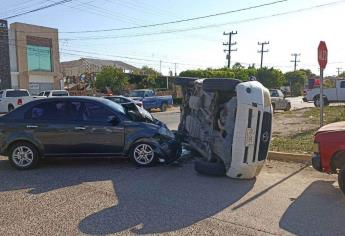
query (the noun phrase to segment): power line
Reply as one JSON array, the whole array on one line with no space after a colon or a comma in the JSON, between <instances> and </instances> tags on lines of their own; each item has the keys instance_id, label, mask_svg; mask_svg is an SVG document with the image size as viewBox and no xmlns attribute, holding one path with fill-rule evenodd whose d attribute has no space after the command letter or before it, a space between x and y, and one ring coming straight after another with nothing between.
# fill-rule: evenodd
<instances>
[{"instance_id":1,"label":"power line","mask_svg":"<svg viewBox=\"0 0 345 236\"><path fill-rule=\"evenodd\" d=\"M268 42L264 41L266 42L258 42L258 45L261 45L261 50L258 50L258 53L261 53L261 57L260 68L262 68L263 62L263 53L265 53L269 51L270 50L264 50L264 46L269 44L269 40Z\"/></svg>"},{"instance_id":2,"label":"power line","mask_svg":"<svg viewBox=\"0 0 345 236\"><path fill-rule=\"evenodd\" d=\"M101 40L108 39L127 38L144 36L148 36L175 33L191 31L220 27L228 25L244 23L265 19L273 17L282 16L311 10L338 4L345 2L344 0L336 1L304 8L302 8L295 10L278 13L259 17L250 18L242 20L235 21L222 23L218 24L212 24L200 26L186 28L180 29L175 29L163 31L145 33L141 34L123 35L114 36L112 35L106 35L95 37L90 37L68 38L60 38L60 40L71 40L69 41L78 40ZM58 33L84 33L82 32L88 33L85 31L70 31L64 32L62 31ZM43 31L33 31L27 33L48 33ZM91 33L92 31L88 32Z\"/></svg>"},{"instance_id":3,"label":"power line","mask_svg":"<svg viewBox=\"0 0 345 236\"><path fill-rule=\"evenodd\" d=\"M24 15L39 11L56 6L61 5L72 1L74 0L64 0L57 2L40 7L32 10L26 11L21 13L15 14L11 16L6 17L2 18L6 20L13 18Z\"/></svg>"},{"instance_id":4,"label":"power line","mask_svg":"<svg viewBox=\"0 0 345 236\"><path fill-rule=\"evenodd\" d=\"M233 46L237 44L237 42L232 42L232 36L237 34L237 30L236 32L232 31L228 33L225 33L224 31L223 35L229 36L228 41L227 43L223 43L224 46L228 46L228 49L224 49L224 52L227 52L227 56L226 57L228 61L228 68L230 68L231 64L231 52L236 51L237 51L237 47L236 49L232 49L232 45Z\"/></svg>"},{"instance_id":5,"label":"power line","mask_svg":"<svg viewBox=\"0 0 345 236\"><path fill-rule=\"evenodd\" d=\"M253 9L272 5L288 1L289 0L279 0L272 2L248 7L229 11L212 14L207 15L177 20L159 23L144 25L129 27L118 28L106 29L96 30L76 31L68 31L63 33L88 33L101 32L118 31L136 29L153 27L167 25L198 20L218 16L235 13L238 12L245 11Z\"/></svg>"},{"instance_id":6,"label":"power line","mask_svg":"<svg viewBox=\"0 0 345 236\"><path fill-rule=\"evenodd\" d=\"M299 62L301 61L297 59L301 54L297 53L294 53L290 55L294 57L294 59L289 62L293 62L294 64L294 71L296 71L298 61Z\"/></svg>"}]
</instances>

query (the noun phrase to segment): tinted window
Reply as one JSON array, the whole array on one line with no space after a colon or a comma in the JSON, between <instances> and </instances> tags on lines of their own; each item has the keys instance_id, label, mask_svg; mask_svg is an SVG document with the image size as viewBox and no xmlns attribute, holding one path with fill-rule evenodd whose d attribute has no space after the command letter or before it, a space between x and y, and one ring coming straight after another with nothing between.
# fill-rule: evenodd
<instances>
[{"instance_id":1,"label":"tinted window","mask_svg":"<svg viewBox=\"0 0 345 236\"><path fill-rule=\"evenodd\" d=\"M77 101L73 101L71 102L66 102L67 112L67 120L76 121L81 121L83 120L82 103Z\"/></svg>"},{"instance_id":2,"label":"tinted window","mask_svg":"<svg viewBox=\"0 0 345 236\"><path fill-rule=\"evenodd\" d=\"M49 91L48 91L44 93L44 96L48 97L50 93Z\"/></svg>"},{"instance_id":3,"label":"tinted window","mask_svg":"<svg viewBox=\"0 0 345 236\"><path fill-rule=\"evenodd\" d=\"M100 104L94 103L84 103L85 105L85 107L83 115L83 119L84 121L99 122L103 122L101 123L108 122L113 116L114 118L114 114Z\"/></svg>"},{"instance_id":4,"label":"tinted window","mask_svg":"<svg viewBox=\"0 0 345 236\"><path fill-rule=\"evenodd\" d=\"M68 93L65 91L54 91L53 93L52 91L52 96L68 96Z\"/></svg>"},{"instance_id":5,"label":"tinted window","mask_svg":"<svg viewBox=\"0 0 345 236\"><path fill-rule=\"evenodd\" d=\"M106 99L110 100L117 103L123 103L123 102L122 98L116 97L106 97Z\"/></svg>"},{"instance_id":6,"label":"tinted window","mask_svg":"<svg viewBox=\"0 0 345 236\"><path fill-rule=\"evenodd\" d=\"M47 102L39 104L30 109L27 113L26 111L25 117L26 119L41 120L65 120L67 116L66 115L66 106L65 102L58 101L54 101L52 102Z\"/></svg>"},{"instance_id":7,"label":"tinted window","mask_svg":"<svg viewBox=\"0 0 345 236\"><path fill-rule=\"evenodd\" d=\"M24 97L29 96L29 95L28 91L18 90L14 90L12 91L7 91L6 93L6 97Z\"/></svg>"},{"instance_id":8,"label":"tinted window","mask_svg":"<svg viewBox=\"0 0 345 236\"><path fill-rule=\"evenodd\" d=\"M38 95L39 96L43 96L44 94L44 92L40 92Z\"/></svg>"},{"instance_id":9,"label":"tinted window","mask_svg":"<svg viewBox=\"0 0 345 236\"><path fill-rule=\"evenodd\" d=\"M3 92L4 91L0 91L0 98L2 98Z\"/></svg>"},{"instance_id":10,"label":"tinted window","mask_svg":"<svg viewBox=\"0 0 345 236\"><path fill-rule=\"evenodd\" d=\"M51 48L49 47L38 46L32 45L28 45L27 48L27 52L28 70L31 71L48 71L48 72L52 71L51 54Z\"/></svg>"},{"instance_id":11,"label":"tinted window","mask_svg":"<svg viewBox=\"0 0 345 236\"><path fill-rule=\"evenodd\" d=\"M271 96L272 97L278 97L278 92L275 90L270 90Z\"/></svg>"},{"instance_id":12,"label":"tinted window","mask_svg":"<svg viewBox=\"0 0 345 236\"><path fill-rule=\"evenodd\" d=\"M342 81L340 85L341 88L345 88L345 81Z\"/></svg>"}]
</instances>

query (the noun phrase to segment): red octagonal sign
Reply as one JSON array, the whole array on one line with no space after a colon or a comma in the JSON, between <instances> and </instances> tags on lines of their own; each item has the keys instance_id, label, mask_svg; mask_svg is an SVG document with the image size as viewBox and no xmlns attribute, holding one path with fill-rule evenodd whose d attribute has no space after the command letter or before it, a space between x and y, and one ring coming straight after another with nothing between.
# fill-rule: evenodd
<instances>
[{"instance_id":1,"label":"red octagonal sign","mask_svg":"<svg viewBox=\"0 0 345 236\"><path fill-rule=\"evenodd\" d=\"M318 62L320 66L321 69L325 69L326 65L327 65L328 55L328 50L325 42L324 41L320 41L318 48Z\"/></svg>"}]
</instances>

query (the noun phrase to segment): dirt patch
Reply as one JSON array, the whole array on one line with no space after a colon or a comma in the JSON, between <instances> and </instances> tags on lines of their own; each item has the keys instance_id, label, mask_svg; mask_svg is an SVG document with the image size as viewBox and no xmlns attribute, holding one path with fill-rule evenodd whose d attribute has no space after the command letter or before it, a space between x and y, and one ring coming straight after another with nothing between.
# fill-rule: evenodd
<instances>
[{"instance_id":1,"label":"dirt patch","mask_svg":"<svg viewBox=\"0 0 345 236\"><path fill-rule=\"evenodd\" d=\"M299 133L301 133L306 131L315 129L319 126L312 117L309 117L308 114L310 110L310 108L306 108L302 109L296 110L289 112L275 113L273 117L273 136L286 137L290 137Z\"/></svg>"}]
</instances>

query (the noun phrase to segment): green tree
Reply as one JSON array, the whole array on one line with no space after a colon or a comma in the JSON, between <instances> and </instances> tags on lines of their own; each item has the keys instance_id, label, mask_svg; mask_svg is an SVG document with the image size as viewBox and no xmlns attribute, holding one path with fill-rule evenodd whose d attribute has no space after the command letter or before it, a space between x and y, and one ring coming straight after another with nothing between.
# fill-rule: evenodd
<instances>
[{"instance_id":1,"label":"green tree","mask_svg":"<svg viewBox=\"0 0 345 236\"><path fill-rule=\"evenodd\" d=\"M144 76L144 78L142 82L142 85L147 88L151 88L155 86L157 78L160 76L160 73L155 70L154 69L147 66L143 66L141 70L141 72Z\"/></svg>"},{"instance_id":2,"label":"green tree","mask_svg":"<svg viewBox=\"0 0 345 236\"><path fill-rule=\"evenodd\" d=\"M106 88L110 88L113 92L117 92L118 93L125 89L125 88L128 84L128 78L121 69L113 67L114 66L106 66L102 68L101 72L96 75L96 82L95 84L97 89L105 90Z\"/></svg>"},{"instance_id":3,"label":"green tree","mask_svg":"<svg viewBox=\"0 0 345 236\"><path fill-rule=\"evenodd\" d=\"M303 92L304 86L308 78L305 70L300 70L296 71L290 72L285 73L285 77L289 85L291 85L291 92L292 96L299 96L303 94Z\"/></svg>"},{"instance_id":4,"label":"green tree","mask_svg":"<svg viewBox=\"0 0 345 236\"><path fill-rule=\"evenodd\" d=\"M270 88L278 88L284 84L285 80L284 74L279 70L272 68L268 68L264 67L257 70L256 77L258 81L262 83L265 87Z\"/></svg>"},{"instance_id":5,"label":"green tree","mask_svg":"<svg viewBox=\"0 0 345 236\"><path fill-rule=\"evenodd\" d=\"M343 78L345 78L345 72L343 72L339 74L338 77Z\"/></svg>"},{"instance_id":6,"label":"green tree","mask_svg":"<svg viewBox=\"0 0 345 236\"><path fill-rule=\"evenodd\" d=\"M232 69L242 69L245 67L240 64L242 63L237 62L232 66Z\"/></svg>"}]
</instances>

